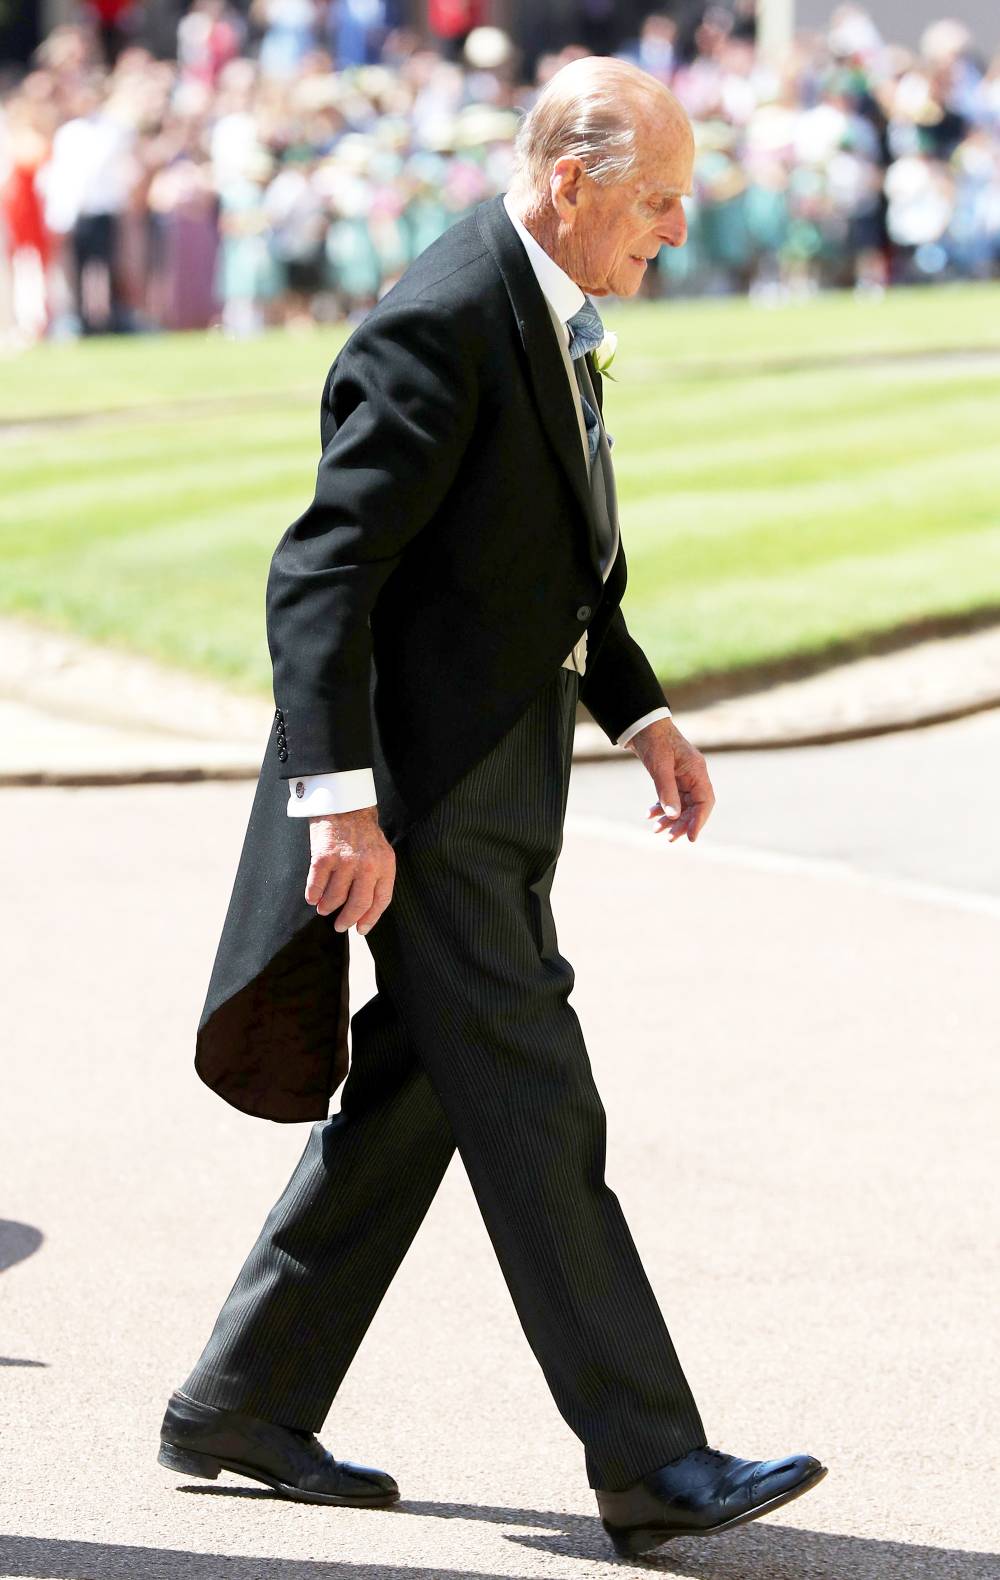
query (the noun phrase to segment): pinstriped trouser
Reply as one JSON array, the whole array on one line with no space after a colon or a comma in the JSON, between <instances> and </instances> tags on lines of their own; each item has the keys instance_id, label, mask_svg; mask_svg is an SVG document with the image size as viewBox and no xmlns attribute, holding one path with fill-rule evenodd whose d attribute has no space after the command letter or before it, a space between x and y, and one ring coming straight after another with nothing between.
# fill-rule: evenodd
<instances>
[{"instance_id":1,"label":"pinstriped trouser","mask_svg":"<svg viewBox=\"0 0 1000 1580\"><path fill-rule=\"evenodd\" d=\"M605 1182L605 1115L577 1019L567 1002L574 978L570 965L558 952L548 895L562 839L578 681L573 671L561 669L499 745L405 836L398 849L395 897L370 937L379 993L352 1018L352 1062L337 1115L313 1128L302 1159L264 1228L218 1318L208 1345L183 1387L192 1398L318 1432L353 1357L437 1189L457 1145L524 1330L562 1415L584 1444L590 1486L615 1489L706 1442L702 1424L618 1202Z\"/></svg>"}]
</instances>

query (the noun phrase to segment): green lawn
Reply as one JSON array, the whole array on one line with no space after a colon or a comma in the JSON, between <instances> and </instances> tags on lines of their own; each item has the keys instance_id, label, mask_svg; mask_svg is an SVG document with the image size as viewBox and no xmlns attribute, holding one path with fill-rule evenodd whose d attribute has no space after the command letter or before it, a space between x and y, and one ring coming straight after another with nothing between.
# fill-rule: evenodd
<instances>
[{"instance_id":1,"label":"green lawn","mask_svg":"<svg viewBox=\"0 0 1000 1580\"><path fill-rule=\"evenodd\" d=\"M620 336L616 383L607 385L606 418L614 436L623 530L631 564L628 619L667 683L864 642L904 623L1000 608L1000 287L974 286L905 291L873 303L839 295L775 310L734 301L618 308L607 317ZM44 346L0 367L0 607L264 690L270 688L262 602L268 560L278 536L308 501L318 453L318 396L342 331L233 344L211 335Z\"/></svg>"}]
</instances>

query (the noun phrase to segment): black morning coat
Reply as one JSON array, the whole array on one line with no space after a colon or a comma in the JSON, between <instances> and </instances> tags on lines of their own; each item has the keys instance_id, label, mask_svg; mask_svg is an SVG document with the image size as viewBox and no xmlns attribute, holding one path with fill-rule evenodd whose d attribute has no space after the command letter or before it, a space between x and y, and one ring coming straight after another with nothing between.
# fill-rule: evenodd
<instances>
[{"instance_id":1,"label":"black morning coat","mask_svg":"<svg viewBox=\"0 0 1000 1580\"><path fill-rule=\"evenodd\" d=\"M393 844L511 728L587 628L589 653L580 697L611 739L664 700L662 688L619 612L627 568L620 548L607 583L602 583L590 489L576 412L551 317L522 245L499 198L487 202L429 247L349 338L331 368L322 399L322 449L313 501L281 538L272 558L265 603L276 712L197 1037L196 1070L220 1096L247 1113L284 1121L324 1119L348 1065L347 938L303 899L309 863L309 819L287 817L288 777L373 766L381 827ZM599 401L602 382L590 364Z\"/></svg>"}]
</instances>

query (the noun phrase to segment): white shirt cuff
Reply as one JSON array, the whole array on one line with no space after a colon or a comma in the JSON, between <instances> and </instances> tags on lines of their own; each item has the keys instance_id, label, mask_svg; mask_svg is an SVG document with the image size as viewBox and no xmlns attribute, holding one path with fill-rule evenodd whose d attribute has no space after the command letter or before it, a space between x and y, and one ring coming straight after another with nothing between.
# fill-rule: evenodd
<instances>
[{"instance_id":1,"label":"white shirt cuff","mask_svg":"<svg viewBox=\"0 0 1000 1580\"><path fill-rule=\"evenodd\" d=\"M343 813L377 805L373 771L369 768L356 770L299 776L288 780L289 800L286 810L288 816L317 816Z\"/></svg>"},{"instance_id":2,"label":"white shirt cuff","mask_svg":"<svg viewBox=\"0 0 1000 1580\"><path fill-rule=\"evenodd\" d=\"M648 725L658 720L672 717L672 713L669 707L665 705L660 708L651 711L636 721L618 737L617 742L619 746L624 747L637 733Z\"/></svg>"}]
</instances>

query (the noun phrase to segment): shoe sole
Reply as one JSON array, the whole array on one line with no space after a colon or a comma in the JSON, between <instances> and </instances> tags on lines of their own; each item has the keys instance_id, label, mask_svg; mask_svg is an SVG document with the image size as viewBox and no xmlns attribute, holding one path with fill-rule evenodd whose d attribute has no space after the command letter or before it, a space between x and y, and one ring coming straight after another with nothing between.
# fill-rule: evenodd
<instances>
[{"instance_id":1,"label":"shoe sole","mask_svg":"<svg viewBox=\"0 0 1000 1580\"><path fill-rule=\"evenodd\" d=\"M283 1482L256 1468L228 1459L180 1448L162 1440L157 1463L179 1475L211 1480L216 1480L223 1469L235 1474L264 1484L286 1499L311 1503L363 1508L385 1508L399 1501L399 1490L370 1497L330 1494L308 1491Z\"/></svg>"},{"instance_id":2,"label":"shoe sole","mask_svg":"<svg viewBox=\"0 0 1000 1580\"><path fill-rule=\"evenodd\" d=\"M796 1499L816 1486L827 1474L827 1467L821 1467L799 1483L765 1502L729 1519L705 1528L671 1528L664 1526L639 1527L626 1530L614 1528L602 1521L604 1528L618 1554L625 1557L639 1556L649 1552L669 1541L681 1537L713 1535L756 1519Z\"/></svg>"}]
</instances>

